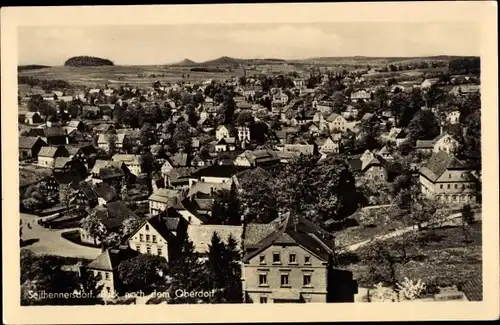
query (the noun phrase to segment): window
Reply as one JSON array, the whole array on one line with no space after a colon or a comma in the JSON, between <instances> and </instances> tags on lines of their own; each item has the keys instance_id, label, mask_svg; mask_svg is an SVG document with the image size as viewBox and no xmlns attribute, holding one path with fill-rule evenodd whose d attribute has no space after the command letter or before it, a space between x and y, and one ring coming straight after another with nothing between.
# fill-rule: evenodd
<instances>
[{"instance_id":1,"label":"window","mask_svg":"<svg viewBox=\"0 0 500 325\"><path fill-rule=\"evenodd\" d=\"M106 289L107 293L110 294L111 290L110 291L110 287L107 286Z\"/></svg>"},{"instance_id":2,"label":"window","mask_svg":"<svg viewBox=\"0 0 500 325\"><path fill-rule=\"evenodd\" d=\"M138 244L136 247L136 251L139 252L141 251L141 248Z\"/></svg>"},{"instance_id":3,"label":"window","mask_svg":"<svg viewBox=\"0 0 500 325\"><path fill-rule=\"evenodd\" d=\"M280 258L280 253L273 253L273 263L281 263Z\"/></svg>"},{"instance_id":4,"label":"window","mask_svg":"<svg viewBox=\"0 0 500 325\"><path fill-rule=\"evenodd\" d=\"M146 242L149 242L150 240L150 235L146 235Z\"/></svg>"},{"instance_id":5,"label":"window","mask_svg":"<svg viewBox=\"0 0 500 325\"><path fill-rule=\"evenodd\" d=\"M147 247L147 254L151 254L151 248L149 247Z\"/></svg>"},{"instance_id":6,"label":"window","mask_svg":"<svg viewBox=\"0 0 500 325\"><path fill-rule=\"evenodd\" d=\"M260 254L259 259L260 264L264 264L266 263L265 259L265 255L261 255Z\"/></svg>"},{"instance_id":7,"label":"window","mask_svg":"<svg viewBox=\"0 0 500 325\"><path fill-rule=\"evenodd\" d=\"M161 256L162 254L162 250L163 249L159 248L157 250L158 255Z\"/></svg>"},{"instance_id":8,"label":"window","mask_svg":"<svg viewBox=\"0 0 500 325\"><path fill-rule=\"evenodd\" d=\"M296 260L296 254L292 254L294 253L290 254L289 255L289 262L290 264L294 264L297 263Z\"/></svg>"},{"instance_id":9,"label":"window","mask_svg":"<svg viewBox=\"0 0 500 325\"><path fill-rule=\"evenodd\" d=\"M109 280L110 276L109 278L109 272L106 272L105 275L105 279L108 280Z\"/></svg>"},{"instance_id":10,"label":"window","mask_svg":"<svg viewBox=\"0 0 500 325\"><path fill-rule=\"evenodd\" d=\"M287 274L281 274L281 286L288 286L289 284L289 275Z\"/></svg>"},{"instance_id":11,"label":"window","mask_svg":"<svg viewBox=\"0 0 500 325\"><path fill-rule=\"evenodd\" d=\"M267 297L260 297L260 303L267 303Z\"/></svg>"},{"instance_id":12,"label":"window","mask_svg":"<svg viewBox=\"0 0 500 325\"><path fill-rule=\"evenodd\" d=\"M304 263L307 264L311 264L310 260L310 256L305 256L304 259Z\"/></svg>"},{"instance_id":13,"label":"window","mask_svg":"<svg viewBox=\"0 0 500 325\"><path fill-rule=\"evenodd\" d=\"M259 277L259 285L263 286L267 285L267 274L260 274Z\"/></svg>"},{"instance_id":14,"label":"window","mask_svg":"<svg viewBox=\"0 0 500 325\"><path fill-rule=\"evenodd\" d=\"M459 188L458 187L458 184L455 184L455 189Z\"/></svg>"},{"instance_id":15,"label":"window","mask_svg":"<svg viewBox=\"0 0 500 325\"><path fill-rule=\"evenodd\" d=\"M449 174L449 178L451 178L451 174Z\"/></svg>"},{"instance_id":16,"label":"window","mask_svg":"<svg viewBox=\"0 0 500 325\"><path fill-rule=\"evenodd\" d=\"M450 184L449 185L448 183L447 188L450 189Z\"/></svg>"},{"instance_id":17,"label":"window","mask_svg":"<svg viewBox=\"0 0 500 325\"><path fill-rule=\"evenodd\" d=\"M304 274L303 277L303 286L311 286L311 275L309 274Z\"/></svg>"},{"instance_id":18,"label":"window","mask_svg":"<svg viewBox=\"0 0 500 325\"><path fill-rule=\"evenodd\" d=\"M143 234L140 234L139 237L139 239L141 242L144 241L143 236Z\"/></svg>"},{"instance_id":19,"label":"window","mask_svg":"<svg viewBox=\"0 0 500 325\"><path fill-rule=\"evenodd\" d=\"M152 242L155 243L156 243L156 239L157 241L156 236L157 235L152 235Z\"/></svg>"}]
</instances>

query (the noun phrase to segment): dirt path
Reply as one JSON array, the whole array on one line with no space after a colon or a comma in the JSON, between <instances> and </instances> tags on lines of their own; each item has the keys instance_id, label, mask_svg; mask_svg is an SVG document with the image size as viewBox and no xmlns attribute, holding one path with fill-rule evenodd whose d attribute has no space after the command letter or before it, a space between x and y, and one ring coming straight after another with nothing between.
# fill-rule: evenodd
<instances>
[{"instance_id":1,"label":"dirt path","mask_svg":"<svg viewBox=\"0 0 500 325\"><path fill-rule=\"evenodd\" d=\"M369 244L373 240L385 240L403 235L404 234L416 229L416 226L408 226L410 227L403 228L389 233L384 235L376 236L374 238L367 240L345 247L344 250L349 251L354 251ZM455 213L445 218L441 225L439 226L456 225L462 213ZM481 220L482 216L481 212L474 212L474 220ZM422 224L423 227L428 226L427 222Z\"/></svg>"}]
</instances>

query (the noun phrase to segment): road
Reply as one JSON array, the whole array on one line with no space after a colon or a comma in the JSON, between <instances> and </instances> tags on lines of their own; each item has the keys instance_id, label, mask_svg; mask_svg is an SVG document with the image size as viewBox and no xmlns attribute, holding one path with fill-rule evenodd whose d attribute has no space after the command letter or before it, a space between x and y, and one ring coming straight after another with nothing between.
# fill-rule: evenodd
<instances>
[{"instance_id":1,"label":"road","mask_svg":"<svg viewBox=\"0 0 500 325\"><path fill-rule=\"evenodd\" d=\"M102 252L99 248L95 248L79 245L67 240L60 235L65 232L77 229L78 228L64 229L48 229L38 225L37 220L40 218L35 215L25 214L21 213L21 218L23 225L23 231L22 238L24 241L31 240L37 240L37 241L22 248L38 254L50 254L68 257L72 257L83 258L93 260Z\"/></svg>"},{"instance_id":2,"label":"road","mask_svg":"<svg viewBox=\"0 0 500 325\"><path fill-rule=\"evenodd\" d=\"M369 244L373 240L386 240L392 238L397 237L416 229L416 226L410 226L405 228L399 229L384 235L377 236L371 239L367 240L345 247L344 250L349 251L354 251ZM457 223L460 219L461 213L455 213L445 218L444 222L439 225L441 226L457 225ZM481 220L482 216L482 212L474 212L474 220ZM428 225L426 222L421 225L424 227Z\"/></svg>"}]
</instances>

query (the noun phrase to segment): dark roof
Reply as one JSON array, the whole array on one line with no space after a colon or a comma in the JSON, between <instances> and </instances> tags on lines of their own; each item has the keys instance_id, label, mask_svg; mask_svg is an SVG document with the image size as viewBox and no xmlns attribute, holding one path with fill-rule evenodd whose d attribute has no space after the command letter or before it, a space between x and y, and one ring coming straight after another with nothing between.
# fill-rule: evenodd
<instances>
[{"instance_id":1,"label":"dark roof","mask_svg":"<svg viewBox=\"0 0 500 325\"><path fill-rule=\"evenodd\" d=\"M469 301L482 301L483 299L483 284L482 280L480 276L471 279L463 285L462 290L462 291L465 295Z\"/></svg>"},{"instance_id":2,"label":"dark roof","mask_svg":"<svg viewBox=\"0 0 500 325\"><path fill-rule=\"evenodd\" d=\"M129 217L136 215L121 201L116 201L114 202L109 202L104 206L96 208L96 213L97 217L101 220L108 230L112 229L116 229L121 226L123 221Z\"/></svg>"},{"instance_id":3,"label":"dark roof","mask_svg":"<svg viewBox=\"0 0 500 325\"><path fill-rule=\"evenodd\" d=\"M56 157L54 161L54 168L59 169L64 168L66 165L67 164L72 161L71 158L67 157Z\"/></svg>"},{"instance_id":4,"label":"dark roof","mask_svg":"<svg viewBox=\"0 0 500 325\"><path fill-rule=\"evenodd\" d=\"M43 144L46 145L46 143L38 137L20 136L19 139L19 149L32 149L36 142L38 141L42 141Z\"/></svg>"},{"instance_id":5,"label":"dark roof","mask_svg":"<svg viewBox=\"0 0 500 325\"><path fill-rule=\"evenodd\" d=\"M66 136L66 132L63 128L59 127L46 127L48 128L44 128L43 130L45 137Z\"/></svg>"},{"instance_id":6,"label":"dark roof","mask_svg":"<svg viewBox=\"0 0 500 325\"><path fill-rule=\"evenodd\" d=\"M76 188L80 182L84 180L82 176L77 173L72 173L55 171L53 173L53 177L57 183L62 184L73 184Z\"/></svg>"},{"instance_id":7,"label":"dark roof","mask_svg":"<svg viewBox=\"0 0 500 325\"><path fill-rule=\"evenodd\" d=\"M329 233L313 223L299 216L294 216L287 213L278 220L278 224L275 230L255 245L256 249L246 253L243 259L245 263L272 245L276 244L287 245L297 245L302 247L326 262L333 251L334 244Z\"/></svg>"},{"instance_id":8,"label":"dark roof","mask_svg":"<svg viewBox=\"0 0 500 325\"><path fill-rule=\"evenodd\" d=\"M248 167L237 166L231 165L212 165L207 167L200 169L192 173L190 177L197 178L206 176L213 177L225 177L229 178L237 173L242 171L248 169Z\"/></svg>"},{"instance_id":9,"label":"dark roof","mask_svg":"<svg viewBox=\"0 0 500 325\"><path fill-rule=\"evenodd\" d=\"M452 155L448 154L443 151L439 151L441 152L436 153L428 160L427 164L420 169L420 173L430 180L434 182L448 169L466 169L465 164L457 159Z\"/></svg>"},{"instance_id":10,"label":"dark roof","mask_svg":"<svg viewBox=\"0 0 500 325\"><path fill-rule=\"evenodd\" d=\"M98 196L99 197L103 199L107 202L111 202L115 198L117 194L114 188L107 184L107 183L102 182L95 185L94 190Z\"/></svg>"},{"instance_id":11,"label":"dark roof","mask_svg":"<svg viewBox=\"0 0 500 325\"><path fill-rule=\"evenodd\" d=\"M89 269L94 269L107 271L111 271L116 270L120 263L124 261L134 257L138 255L139 253L131 249L107 249L103 252L95 259L85 267Z\"/></svg>"},{"instance_id":12,"label":"dark roof","mask_svg":"<svg viewBox=\"0 0 500 325\"><path fill-rule=\"evenodd\" d=\"M84 194L88 200L93 200L97 199L97 196L91 184L87 182L83 181L77 185L78 190Z\"/></svg>"},{"instance_id":13,"label":"dark roof","mask_svg":"<svg viewBox=\"0 0 500 325\"><path fill-rule=\"evenodd\" d=\"M349 166L351 167L352 171L361 171L362 167L362 163L361 159L357 158L352 158L354 159L349 159L348 162Z\"/></svg>"},{"instance_id":14,"label":"dark roof","mask_svg":"<svg viewBox=\"0 0 500 325\"><path fill-rule=\"evenodd\" d=\"M122 169L118 168L112 168L104 167L99 170L99 178L102 179L113 178L120 177L124 176L124 173Z\"/></svg>"}]
</instances>

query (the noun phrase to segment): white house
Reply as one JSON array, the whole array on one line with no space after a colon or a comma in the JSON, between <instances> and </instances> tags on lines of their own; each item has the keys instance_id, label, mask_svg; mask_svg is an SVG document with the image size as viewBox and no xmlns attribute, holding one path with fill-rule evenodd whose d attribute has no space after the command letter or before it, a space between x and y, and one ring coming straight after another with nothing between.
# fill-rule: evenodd
<instances>
[{"instance_id":1,"label":"white house","mask_svg":"<svg viewBox=\"0 0 500 325\"><path fill-rule=\"evenodd\" d=\"M217 127L216 132L216 139L218 140L222 140L220 139L226 138L230 136L230 133L228 127L224 126L225 125L221 125Z\"/></svg>"},{"instance_id":2,"label":"white house","mask_svg":"<svg viewBox=\"0 0 500 325\"><path fill-rule=\"evenodd\" d=\"M116 155L112 156L112 161L119 162L123 162L129 169L131 173L137 176L139 176L142 172L141 164L140 161L140 157L139 155L127 154L114 154Z\"/></svg>"},{"instance_id":3,"label":"white house","mask_svg":"<svg viewBox=\"0 0 500 325\"><path fill-rule=\"evenodd\" d=\"M457 124L459 123L460 115L460 111L456 110L449 112L446 115L446 121L451 124Z\"/></svg>"}]
</instances>

